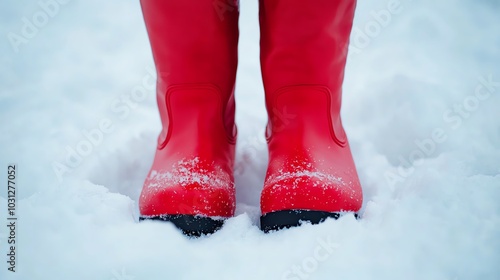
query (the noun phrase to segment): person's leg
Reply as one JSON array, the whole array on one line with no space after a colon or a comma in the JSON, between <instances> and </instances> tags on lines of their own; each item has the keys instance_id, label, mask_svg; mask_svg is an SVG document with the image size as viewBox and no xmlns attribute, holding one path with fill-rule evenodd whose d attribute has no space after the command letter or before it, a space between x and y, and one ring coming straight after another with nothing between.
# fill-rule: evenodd
<instances>
[{"instance_id":1,"label":"person's leg","mask_svg":"<svg viewBox=\"0 0 500 280\"><path fill-rule=\"evenodd\" d=\"M355 0L260 0L261 50L261 65L269 119L267 133L269 152L269 165L261 198L261 227L265 231L298 225L300 220L308 220L314 223L319 222L326 217L336 217L343 212L358 212L362 204L362 192L347 138L341 123L340 113L343 78L349 39L356 2Z\"/></svg>"},{"instance_id":2,"label":"person's leg","mask_svg":"<svg viewBox=\"0 0 500 280\"><path fill-rule=\"evenodd\" d=\"M171 0L140 0L158 75L157 88L157 98L163 129L158 139L158 145L153 164L144 184L139 202L141 219L157 219L171 221L186 233L196 235L213 232L223 224L219 217L230 217L234 215L235 203L235 193L233 173L234 149L236 138L236 128L234 122L234 87L237 65L238 11L236 7L225 12L222 19L212 0L187 1Z\"/></svg>"}]
</instances>

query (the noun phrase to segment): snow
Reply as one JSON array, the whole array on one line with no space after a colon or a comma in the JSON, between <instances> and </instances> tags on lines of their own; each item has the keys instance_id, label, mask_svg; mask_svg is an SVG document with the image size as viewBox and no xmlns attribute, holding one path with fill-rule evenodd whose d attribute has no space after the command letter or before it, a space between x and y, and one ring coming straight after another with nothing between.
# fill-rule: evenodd
<instances>
[{"instance_id":1,"label":"snow","mask_svg":"<svg viewBox=\"0 0 500 280\"><path fill-rule=\"evenodd\" d=\"M263 89L259 71L257 1L241 1L240 61L237 82L237 120L239 127L236 170L237 216L227 221L223 229L210 237L188 240L171 225L155 222L138 223L137 199L152 160L160 124L155 105L152 59L138 1L60 1L45 18L44 6L36 1L23 2L3 1L0 5L0 33L4 36L0 43L0 160L2 189L0 193L0 279L385 279L436 279L451 280L500 278L500 97L500 3L495 0L420 1L398 0L359 1L346 73L342 114L364 190L363 219L357 220L351 215L315 226L308 225L265 235L258 229L259 199L267 162L264 128L266 120ZM7 270L7 164L17 164L17 260L15 274ZM11 45L12 33L21 34L25 21L38 21L21 44Z\"/></svg>"}]
</instances>

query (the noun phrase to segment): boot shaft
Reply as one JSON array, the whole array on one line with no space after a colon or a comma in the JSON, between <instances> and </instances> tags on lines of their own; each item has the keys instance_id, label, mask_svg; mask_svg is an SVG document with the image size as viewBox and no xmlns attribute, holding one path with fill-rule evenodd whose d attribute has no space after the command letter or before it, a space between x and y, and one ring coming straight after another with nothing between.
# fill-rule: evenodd
<instances>
[{"instance_id":1,"label":"boot shaft","mask_svg":"<svg viewBox=\"0 0 500 280\"><path fill-rule=\"evenodd\" d=\"M215 5L213 0L198 0L195 5L190 1L166 0L140 0L156 67L157 75L157 100L161 118L164 128L159 138L159 145L165 144L171 117L168 108L167 92L174 87L197 88L201 85L207 85L218 90L223 105L222 110L224 125L229 137L235 135L234 116L235 111L234 90L237 66L238 24L239 13L237 4L225 6L223 11ZM184 108L189 111L194 108Z\"/></svg>"},{"instance_id":2,"label":"boot shaft","mask_svg":"<svg viewBox=\"0 0 500 280\"><path fill-rule=\"evenodd\" d=\"M281 87L296 85L320 85L328 87L331 92L339 96L344 76L344 71L356 2L355 0L316 0L312 1L290 0L260 0L260 10L259 14L261 30L261 61L263 80L266 92L269 97Z\"/></svg>"},{"instance_id":3,"label":"boot shaft","mask_svg":"<svg viewBox=\"0 0 500 280\"><path fill-rule=\"evenodd\" d=\"M322 101L316 105L318 110L328 110L334 140L340 145L344 145L347 141L340 117L342 86L352 23L356 4L356 0L318 0L312 1L290 0L260 0L260 10L259 14L261 29L261 62L262 74L266 95L266 103L269 116L268 137L286 128L295 129L290 125L301 121L301 116L307 115L310 110L306 108L302 110L291 104L287 104L287 98L283 96L284 101L277 105L277 99L287 88L300 87L300 91L307 91L307 86L311 86L311 95L319 90L326 94ZM296 129L296 133L300 134L304 132ZM293 95L288 100L293 99Z\"/></svg>"}]
</instances>

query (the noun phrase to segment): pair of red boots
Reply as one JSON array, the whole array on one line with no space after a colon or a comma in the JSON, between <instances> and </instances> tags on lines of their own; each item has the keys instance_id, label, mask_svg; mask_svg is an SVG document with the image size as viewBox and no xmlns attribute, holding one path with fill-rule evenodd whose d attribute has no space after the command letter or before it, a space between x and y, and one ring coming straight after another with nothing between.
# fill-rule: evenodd
<instances>
[{"instance_id":1,"label":"pair of red boots","mask_svg":"<svg viewBox=\"0 0 500 280\"><path fill-rule=\"evenodd\" d=\"M358 211L362 204L362 192L346 135L342 126L340 115L342 85L349 39L356 0L260 0L261 64L269 120L266 134L269 151L269 164L261 199L261 228L266 231L299 225L300 221L320 222L328 217L337 218L341 213ZM239 13L236 1L218 0L185 1L177 0L140 0L158 74L157 98L163 129L158 139L158 145L153 165L143 187L139 202L141 219L158 219L172 222L186 234L197 235L213 232L221 227L225 218L233 217L235 209L235 189L233 171L236 138L234 90L237 64L238 26Z\"/></svg>"}]
</instances>

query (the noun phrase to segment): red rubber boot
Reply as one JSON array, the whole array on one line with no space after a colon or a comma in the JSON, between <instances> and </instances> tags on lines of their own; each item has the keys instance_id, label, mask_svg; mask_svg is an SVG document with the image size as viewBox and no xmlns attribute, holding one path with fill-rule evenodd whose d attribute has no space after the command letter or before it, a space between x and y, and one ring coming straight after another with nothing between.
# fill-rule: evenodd
<instances>
[{"instance_id":1,"label":"red rubber boot","mask_svg":"<svg viewBox=\"0 0 500 280\"><path fill-rule=\"evenodd\" d=\"M342 86L348 45L356 2L355 0L260 0L261 50L261 63L269 120L267 128L267 136L269 152L269 165L261 198L261 227L265 232L298 225L303 221L318 223L329 217L338 218L343 212L358 212L362 205L362 191L351 153L348 141L342 125L340 115Z\"/></svg>"},{"instance_id":2,"label":"red rubber boot","mask_svg":"<svg viewBox=\"0 0 500 280\"><path fill-rule=\"evenodd\" d=\"M237 64L238 22L238 10L235 5L220 15L221 10L214 7L213 0L199 0L194 4L190 1L166 0L140 0L158 75L157 88L157 99L163 129L158 139L157 149L152 167L145 181L139 201L141 220L154 219L172 222L186 234L195 235L212 233L221 227L224 219L234 215L235 205L235 194L233 170L236 129L234 122L235 105L233 96Z\"/></svg>"}]
</instances>

